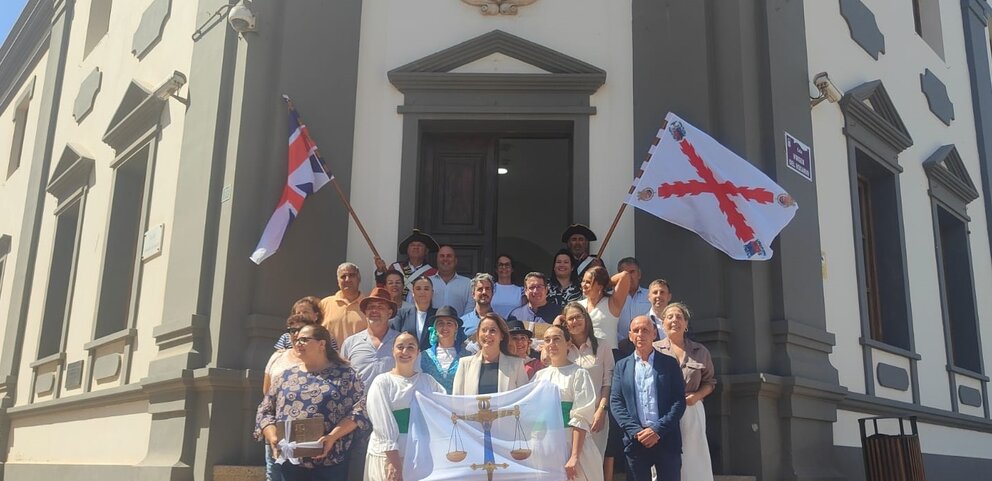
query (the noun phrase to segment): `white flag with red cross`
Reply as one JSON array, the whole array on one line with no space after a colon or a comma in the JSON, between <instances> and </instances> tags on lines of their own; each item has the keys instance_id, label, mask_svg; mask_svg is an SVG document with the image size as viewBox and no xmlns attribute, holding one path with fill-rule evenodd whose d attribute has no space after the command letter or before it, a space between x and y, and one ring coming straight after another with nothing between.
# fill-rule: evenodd
<instances>
[{"instance_id":1,"label":"white flag with red cross","mask_svg":"<svg viewBox=\"0 0 992 481\"><path fill-rule=\"evenodd\" d=\"M766 260L772 257L771 242L795 215L798 205L788 193L753 165L676 115L669 112L664 128L659 131L639 174L635 179L626 203L694 232L715 247L737 260Z\"/></svg>"}]
</instances>

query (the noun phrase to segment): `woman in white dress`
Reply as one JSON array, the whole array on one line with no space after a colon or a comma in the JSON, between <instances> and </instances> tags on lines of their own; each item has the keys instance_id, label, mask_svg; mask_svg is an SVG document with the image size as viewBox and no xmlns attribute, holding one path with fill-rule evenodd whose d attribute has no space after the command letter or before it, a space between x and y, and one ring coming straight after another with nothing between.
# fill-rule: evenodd
<instances>
[{"instance_id":1,"label":"woman in white dress","mask_svg":"<svg viewBox=\"0 0 992 481\"><path fill-rule=\"evenodd\" d=\"M524 290L522 286L513 283L512 278L514 269L513 264L513 260L509 255L501 254L497 257L496 272L496 282L493 288L493 296L491 302L491 308L506 320L512 310L524 304Z\"/></svg>"},{"instance_id":2,"label":"woman in white dress","mask_svg":"<svg viewBox=\"0 0 992 481\"><path fill-rule=\"evenodd\" d=\"M410 418L410 406L416 392L428 393L433 392L445 393L444 389L431 375L415 371L414 367L419 347L418 340L411 333L403 332L395 339L393 350L395 366L390 372L375 377L367 393L366 408L373 428L368 447L364 477L364 481L402 481L402 459L405 452L406 437Z\"/></svg>"},{"instance_id":3,"label":"woman in white dress","mask_svg":"<svg viewBox=\"0 0 992 481\"><path fill-rule=\"evenodd\" d=\"M565 472L568 480L585 481L603 481L602 456L596 447L586 435L590 428L597 406L596 402L597 394L588 371L569 361L568 354L570 344L568 331L554 325L544 332L544 349L550 360L550 366L537 372L533 381L547 380L559 387L563 419L566 427L571 427L567 436L568 441L569 457L565 465Z\"/></svg>"},{"instance_id":4,"label":"woman in white dress","mask_svg":"<svg viewBox=\"0 0 992 481\"><path fill-rule=\"evenodd\" d=\"M662 324L666 337L654 343L656 350L661 353L673 357L679 364L683 373L685 384L686 409L680 421L683 448L681 474L681 481L714 481L713 473L706 433L706 417L702 400L714 391L717 382L711 355L705 346L686 337L690 313L686 305L678 302L667 305L662 314Z\"/></svg>"},{"instance_id":5,"label":"woman in white dress","mask_svg":"<svg viewBox=\"0 0 992 481\"><path fill-rule=\"evenodd\" d=\"M594 328L594 335L601 340L611 349L616 349L618 345L618 332L619 316L627 299L631 280L628 273L624 271L619 272L611 278L604 267L594 266L587 269L583 275L580 283L584 297L581 302L591 317ZM611 286L613 289L614 295L606 295Z\"/></svg>"}]
</instances>

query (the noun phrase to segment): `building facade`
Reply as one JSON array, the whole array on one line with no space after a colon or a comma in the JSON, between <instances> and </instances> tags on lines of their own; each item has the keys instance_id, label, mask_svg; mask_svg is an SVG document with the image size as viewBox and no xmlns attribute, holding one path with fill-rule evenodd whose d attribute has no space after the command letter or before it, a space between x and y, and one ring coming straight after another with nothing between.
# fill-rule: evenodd
<instances>
[{"instance_id":1,"label":"building facade","mask_svg":"<svg viewBox=\"0 0 992 481\"><path fill-rule=\"evenodd\" d=\"M928 479L977 479L992 466L992 428L988 400L992 275L992 78L987 0L798 0L665 2L644 0L415 1L138 0L30 0L0 53L0 462L0 478L213 480L215 466L261 464L261 447L250 438L263 367L293 299L333 293L336 264L349 259L363 268L365 290L372 286L373 255L331 188L310 197L276 255L257 266L248 261L285 180L285 93L293 98L335 176L383 257L415 226L456 247L463 272L490 269L502 250L516 255L519 269L547 270L564 226L580 221L605 234L666 111L677 113L765 171L796 199L800 211L772 246L776 257L764 263L732 261L692 233L638 212L624 214L604 254L608 264L630 254L639 258L646 278L666 277L676 297L694 307L692 331L712 351L721 384L705 402L715 472L771 479L864 479L858 418L877 415L918 416ZM787 165L789 145L811 147L807 177ZM826 72L837 95L811 105L819 72ZM227 19L235 5L247 6L255 19L234 29Z\"/></svg>"}]
</instances>

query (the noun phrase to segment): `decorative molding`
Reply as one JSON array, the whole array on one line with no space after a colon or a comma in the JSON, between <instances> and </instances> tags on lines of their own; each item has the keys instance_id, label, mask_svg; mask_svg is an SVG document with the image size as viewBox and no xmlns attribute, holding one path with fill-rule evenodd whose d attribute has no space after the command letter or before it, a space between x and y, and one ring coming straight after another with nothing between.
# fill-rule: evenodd
<instances>
[{"instance_id":1,"label":"decorative molding","mask_svg":"<svg viewBox=\"0 0 992 481\"><path fill-rule=\"evenodd\" d=\"M79 152L78 148L67 144L53 172L51 180L46 187L46 191L56 197L59 203L62 204L81 188L87 187L95 161L84 154Z\"/></svg>"},{"instance_id":2,"label":"decorative molding","mask_svg":"<svg viewBox=\"0 0 992 481\"><path fill-rule=\"evenodd\" d=\"M954 144L949 144L939 148L922 164L931 184L931 193L935 195L934 188L936 184L953 194L958 202L948 202L955 205L960 210L980 196Z\"/></svg>"},{"instance_id":3,"label":"decorative molding","mask_svg":"<svg viewBox=\"0 0 992 481\"><path fill-rule=\"evenodd\" d=\"M80 85L74 104L72 115L78 124L92 111L96 98L100 91L102 83L102 71L97 67L86 77Z\"/></svg>"},{"instance_id":4,"label":"decorative molding","mask_svg":"<svg viewBox=\"0 0 992 481\"><path fill-rule=\"evenodd\" d=\"M490 16L495 15L517 15L519 7L527 6L536 2L538 0L462 0L462 2L474 6L479 7L481 14Z\"/></svg>"},{"instance_id":5,"label":"decorative molding","mask_svg":"<svg viewBox=\"0 0 992 481\"><path fill-rule=\"evenodd\" d=\"M91 351L119 341L124 341L125 344L129 344L133 341L137 334L137 329L125 329L109 334L105 336L91 341L84 344L83 349L87 351Z\"/></svg>"},{"instance_id":6,"label":"decorative molding","mask_svg":"<svg viewBox=\"0 0 992 481\"><path fill-rule=\"evenodd\" d=\"M150 131L158 128L162 114L168 99L176 90L186 83L186 76L179 72L174 72L172 76L153 91L149 91L136 82L132 81L116 111L102 140L113 148L118 155L126 152L128 148Z\"/></svg>"},{"instance_id":7,"label":"decorative molding","mask_svg":"<svg viewBox=\"0 0 992 481\"><path fill-rule=\"evenodd\" d=\"M983 404L982 394L978 390L968 386L960 385L958 388L958 393L959 399L962 404L974 407L981 407Z\"/></svg>"},{"instance_id":8,"label":"decorative molding","mask_svg":"<svg viewBox=\"0 0 992 481\"><path fill-rule=\"evenodd\" d=\"M388 72L389 81L404 93L414 90L444 90L529 91L546 90L575 93L592 94L602 86L606 79L606 71L570 56L500 30L495 30L409 63ZM536 67L549 73L520 74L480 73L452 73L455 69L495 53L499 53Z\"/></svg>"},{"instance_id":9,"label":"decorative molding","mask_svg":"<svg viewBox=\"0 0 992 481\"><path fill-rule=\"evenodd\" d=\"M12 239L10 235L6 234L2 234L0 237L0 259L10 253L11 249Z\"/></svg>"},{"instance_id":10,"label":"decorative molding","mask_svg":"<svg viewBox=\"0 0 992 481\"><path fill-rule=\"evenodd\" d=\"M983 25L987 26L991 17L992 19L992 8L986 0L968 0L968 5L972 13L980 20Z\"/></svg>"},{"instance_id":11,"label":"decorative molding","mask_svg":"<svg viewBox=\"0 0 992 481\"><path fill-rule=\"evenodd\" d=\"M877 61L880 53L885 54L885 39L877 24L876 19L872 11L859 0L839 0L841 16L846 20L852 39Z\"/></svg>"},{"instance_id":12,"label":"decorative molding","mask_svg":"<svg viewBox=\"0 0 992 481\"><path fill-rule=\"evenodd\" d=\"M888 415L903 416L914 415L918 416L920 422L987 433L992 433L992 420L984 418L898 401L880 398L859 393L849 392L846 397L839 404L838 408L873 415Z\"/></svg>"},{"instance_id":13,"label":"decorative molding","mask_svg":"<svg viewBox=\"0 0 992 481\"><path fill-rule=\"evenodd\" d=\"M882 386L901 391L908 391L910 385L909 376L906 370L900 367L880 362L876 366L876 371L878 383Z\"/></svg>"},{"instance_id":14,"label":"decorative molding","mask_svg":"<svg viewBox=\"0 0 992 481\"><path fill-rule=\"evenodd\" d=\"M56 376L54 372L45 372L47 373L37 374L35 381L35 395L38 396L50 394L54 391L55 387Z\"/></svg>"},{"instance_id":15,"label":"decorative molding","mask_svg":"<svg viewBox=\"0 0 992 481\"><path fill-rule=\"evenodd\" d=\"M161 39L164 32L165 26L170 16L172 0L153 0L143 14L138 27L133 36L132 45L132 52L138 59L142 59Z\"/></svg>"},{"instance_id":16,"label":"decorative molding","mask_svg":"<svg viewBox=\"0 0 992 481\"><path fill-rule=\"evenodd\" d=\"M954 109L953 104L950 99L945 84L934 75L930 69L926 69L924 73L920 74L921 90L927 99L927 101L930 111L941 120L944 124L949 126L954 119Z\"/></svg>"},{"instance_id":17,"label":"decorative molding","mask_svg":"<svg viewBox=\"0 0 992 481\"><path fill-rule=\"evenodd\" d=\"M99 381L109 380L117 377L121 374L122 360L122 355L117 352L112 352L95 358L92 368L92 376L94 380Z\"/></svg>"},{"instance_id":18,"label":"decorative molding","mask_svg":"<svg viewBox=\"0 0 992 481\"><path fill-rule=\"evenodd\" d=\"M34 66L48 50L54 12L52 0L29 0L0 49L0 111L5 110L8 104L15 97L31 74Z\"/></svg>"},{"instance_id":19,"label":"decorative molding","mask_svg":"<svg viewBox=\"0 0 992 481\"><path fill-rule=\"evenodd\" d=\"M880 80L874 80L860 85L851 89L841 98L839 105L848 121L852 120L858 122L894 150L895 154L900 153L913 144L913 140L895 108L884 86Z\"/></svg>"}]
</instances>

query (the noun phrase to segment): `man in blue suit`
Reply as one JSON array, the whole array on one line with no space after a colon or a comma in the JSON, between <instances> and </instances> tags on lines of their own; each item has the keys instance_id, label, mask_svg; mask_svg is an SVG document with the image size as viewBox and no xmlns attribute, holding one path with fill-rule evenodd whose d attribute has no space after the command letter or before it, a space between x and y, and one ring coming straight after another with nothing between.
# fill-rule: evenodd
<instances>
[{"instance_id":1,"label":"man in blue suit","mask_svg":"<svg viewBox=\"0 0 992 481\"><path fill-rule=\"evenodd\" d=\"M658 481L680 481L682 439L680 431L680 420L686 408L683 374L676 360L666 355L656 352L652 345L657 335L656 327L648 316L637 316L631 321L629 337L635 348L634 354L620 360L615 367L610 399L611 411L623 432L624 450L627 461L627 480L632 481L648 481L652 480L651 467L655 467Z\"/></svg>"}]
</instances>

